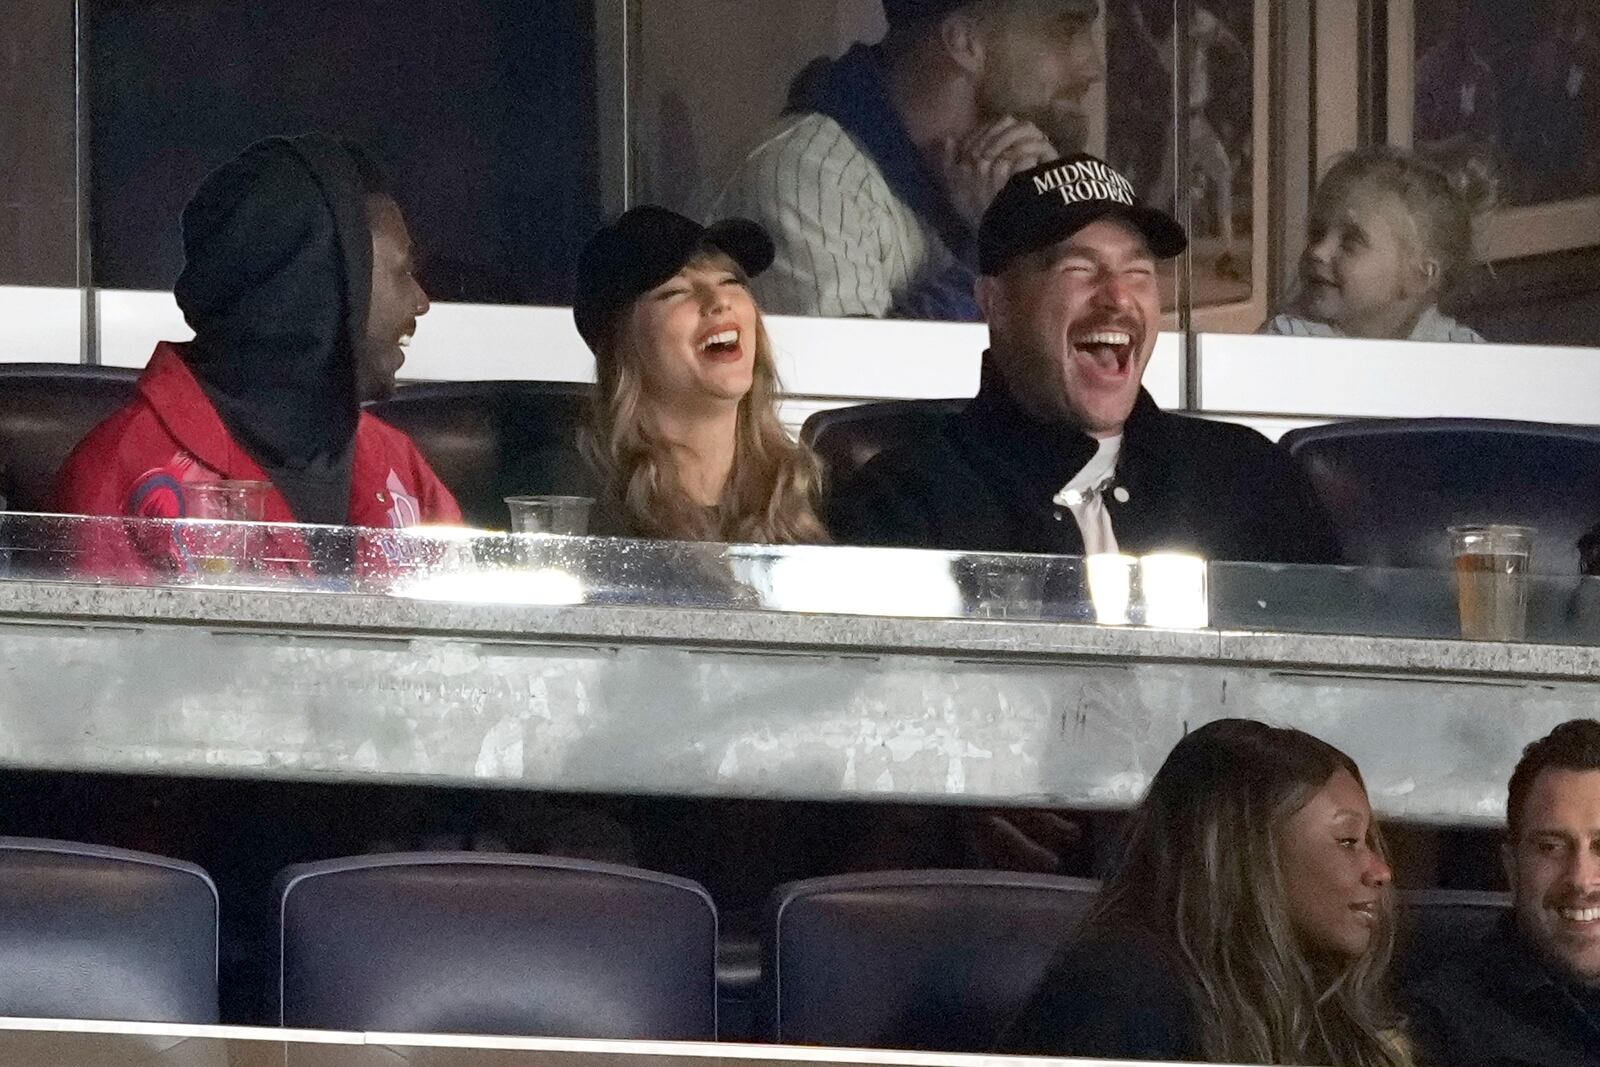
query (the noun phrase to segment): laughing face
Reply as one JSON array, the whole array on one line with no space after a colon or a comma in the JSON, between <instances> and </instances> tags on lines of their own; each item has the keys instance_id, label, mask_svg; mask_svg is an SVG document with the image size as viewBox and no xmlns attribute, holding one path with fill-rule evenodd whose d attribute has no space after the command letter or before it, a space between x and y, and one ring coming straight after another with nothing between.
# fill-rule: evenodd
<instances>
[{"instance_id":1,"label":"laughing face","mask_svg":"<svg viewBox=\"0 0 1600 1067\"><path fill-rule=\"evenodd\" d=\"M1364 788L1347 770L1340 769L1284 824L1277 849L1288 896L1288 913L1297 936L1307 953L1337 959L1353 959L1365 953L1380 925L1388 920L1390 897L1388 887L1392 872L1375 846L1372 814Z\"/></svg>"},{"instance_id":2,"label":"laughing face","mask_svg":"<svg viewBox=\"0 0 1600 1067\"><path fill-rule=\"evenodd\" d=\"M1358 183L1342 194L1314 206L1308 242L1300 263L1300 293L1297 309L1307 318L1330 324L1350 337L1400 338L1408 335L1421 311L1436 295L1434 282L1438 269L1416 255L1411 233L1415 228L1397 194Z\"/></svg>"},{"instance_id":3,"label":"laughing face","mask_svg":"<svg viewBox=\"0 0 1600 1067\"><path fill-rule=\"evenodd\" d=\"M1506 864L1513 891L1515 910L1520 930L1544 958L1584 986L1600 989L1600 771L1550 768L1538 773L1523 803L1517 839L1506 845Z\"/></svg>"},{"instance_id":4,"label":"laughing face","mask_svg":"<svg viewBox=\"0 0 1600 1067\"><path fill-rule=\"evenodd\" d=\"M664 409L693 414L737 404L752 387L757 336L757 308L743 275L731 259L719 253L696 258L668 280L639 298L634 304L633 323L643 365L646 388L653 404Z\"/></svg>"},{"instance_id":5,"label":"laughing face","mask_svg":"<svg viewBox=\"0 0 1600 1067\"><path fill-rule=\"evenodd\" d=\"M397 203L386 195L372 195L367 199L367 210L372 237L372 282L365 340L356 357L358 394L363 402L391 396L396 384L396 376L404 361L404 351L416 330L417 319L428 312L430 303L415 275L411 238Z\"/></svg>"},{"instance_id":6,"label":"laughing face","mask_svg":"<svg viewBox=\"0 0 1600 1067\"><path fill-rule=\"evenodd\" d=\"M1119 435L1137 399L1141 379L1159 332L1160 307L1155 258L1135 231L1120 222L1100 219L1046 250L1018 257L999 276L981 278L978 295L990 326L992 355L1019 403L1034 416L1046 420L1068 419L1095 437Z\"/></svg>"}]
</instances>

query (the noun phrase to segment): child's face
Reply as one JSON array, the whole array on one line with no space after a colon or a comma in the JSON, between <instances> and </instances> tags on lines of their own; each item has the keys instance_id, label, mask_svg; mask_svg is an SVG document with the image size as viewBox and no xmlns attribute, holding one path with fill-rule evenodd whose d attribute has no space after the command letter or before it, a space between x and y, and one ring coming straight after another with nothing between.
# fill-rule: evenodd
<instances>
[{"instance_id":1,"label":"child's face","mask_svg":"<svg viewBox=\"0 0 1600 1067\"><path fill-rule=\"evenodd\" d=\"M1404 337L1431 296L1431 285L1413 250L1405 206L1396 193L1357 184L1332 202L1314 207L1308 243L1300 264L1301 293L1299 307L1307 317L1333 325L1346 335L1360 337Z\"/></svg>"}]
</instances>

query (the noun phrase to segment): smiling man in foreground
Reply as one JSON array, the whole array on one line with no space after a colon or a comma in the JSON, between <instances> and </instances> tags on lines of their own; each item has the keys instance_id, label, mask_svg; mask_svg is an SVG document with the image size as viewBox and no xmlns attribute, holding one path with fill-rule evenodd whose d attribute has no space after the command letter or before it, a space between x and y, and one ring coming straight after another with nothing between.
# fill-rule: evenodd
<instances>
[{"instance_id":1,"label":"smiling man in foreground","mask_svg":"<svg viewBox=\"0 0 1600 1067\"><path fill-rule=\"evenodd\" d=\"M991 332L978 395L931 436L882 453L832 492L827 519L838 542L963 550L1068 553L1183 551L1218 560L1336 563L1338 550L1333 530L1297 468L1263 436L1247 428L1162 412L1141 385L1162 321L1156 263L1182 253L1187 237L1174 219L1139 202L1127 180L1095 157L1078 154L1013 176L984 215L981 227L979 301Z\"/></svg>"},{"instance_id":2,"label":"smiling man in foreground","mask_svg":"<svg viewBox=\"0 0 1600 1067\"><path fill-rule=\"evenodd\" d=\"M1464 959L1452 959L1406 991L1419 1062L1457 1067L1570 1067L1600 1063L1600 721L1584 719L1566 722L1527 747L1510 780L1504 860L1513 895L1513 913Z\"/></svg>"}]
</instances>

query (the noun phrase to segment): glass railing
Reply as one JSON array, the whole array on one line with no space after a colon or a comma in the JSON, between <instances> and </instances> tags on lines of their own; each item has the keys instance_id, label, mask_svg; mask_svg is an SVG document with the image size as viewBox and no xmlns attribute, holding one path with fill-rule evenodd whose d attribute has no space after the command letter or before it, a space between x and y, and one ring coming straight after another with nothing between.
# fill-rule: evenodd
<instances>
[{"instance_id":1,"label":"glass railing","mask_svg":"<svg viewBox=\"0 0 1600 1067\"><path fill-rule=\"evenodd\" d=\"M822 546L739 545L523 534L443 527L388 530L245 523L99 518L11 513L0 515L0 564L10 580L374 595L468 605L611 606L1084 624L1121 627L1451 639L1467 636L1557 644L1600 644L1600 580L1519 572L1459 575L1447 570L1208 562L1182 554L1061 556Z\"/></svg>"}]
</instances>

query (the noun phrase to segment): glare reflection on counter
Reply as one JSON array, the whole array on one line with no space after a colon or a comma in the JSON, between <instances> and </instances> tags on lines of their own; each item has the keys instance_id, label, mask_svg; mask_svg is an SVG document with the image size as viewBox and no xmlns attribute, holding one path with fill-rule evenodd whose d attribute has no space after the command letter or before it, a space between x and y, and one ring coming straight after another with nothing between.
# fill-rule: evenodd
<instances>
[{"instance_id":1,"label":"glare reflection on counter","mask_svg":"<svg viewBox=\"0 0 1600 1067\"><path fill-rule=\"evenodd\" d=\"M761 607L775 611L905 617L961 617L964 602L951 571L949 557L942 553L911 550L875 550L806 546L775 549L732 546L730 552L733 575L757 593Z\"/></svg>"},{"instance_id":2,"label":"glare reflection on counter","mask_svg":"<svg viewBox=\"0 0 1600 1067\"><path fill-rule=\"evenodd\" d=\"M1093 555L1086 558L1088 594L1094 610L1093 622L1103 625L1141 625L1172 629L1199 629L1208 626L1209 616L1205 561L1195 556L1172 553L1161 553L1138 557L1116 554Z\"/></svg>"},{"instance_id":3,"label":"glare reflection on counter","mask_svg":"<svg viewBox=\"0 0 1600 1067\"><path fill-rule=\"evenodd\" d=\"M126 585L216 585L231 589L377 595L466 604L759 611L885 617L994 620L1186 628L1208 625L1207 568L1199 559L1171 555L1083 557L842 546L733 545L547 534L513 534L457 527L419 527L400 530L81 517L0 512L0 576ZM171 549L212 531L246 533L259 551L190 573Z\"/></svg>"},{"instance_id":4,"label":"glare reflection on counter","mask_svg":"<svg viewBox=\"0 0 1600 1067\"><path fill-rule=\"evenodd\" d=\"M1208 625L1209 617L1206 584L1206 563L1198 557L1173 553L1147 555L1140 559L1141 590L1145 606L1145 624L1149 626L1176 629L1204 628Z\"/></svg>"},{"instance_id":5,"label":"glare reflection on counter","mask_svg":"<svg viewBox=\"0 0 1600 1067\"><path fill-rule=\"evenodd\" d=\"M1102 625L1127 625L1132 622L1131 609L1138 561L1136 557L1118 554L1095 554L1085 558L1090 597L1094 610L1094 621Z\"/></svg>"},{"instance_id":6,"label":"glare reflection on counter","mask_svg":"<svg viewBox=\"0 0 1600 1067\"><path fill-rule=\"evenodd\" d=\"M546 567L523 570L512 569L435 575L413 579L395 590L394 595L413 599L478 604L523 604L533 606L567 606L585 603L584 585L577 576L560 568Z\"/></svg>"}]
</instances>

